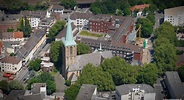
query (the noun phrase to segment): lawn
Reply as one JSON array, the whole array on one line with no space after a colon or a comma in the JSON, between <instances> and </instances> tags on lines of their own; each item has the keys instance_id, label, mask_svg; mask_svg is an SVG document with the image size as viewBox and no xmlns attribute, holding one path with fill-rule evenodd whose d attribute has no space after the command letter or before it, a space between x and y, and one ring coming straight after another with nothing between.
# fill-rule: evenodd
<instances>
[{"instance_id":1,"label":"lawn","mask_svg":"<svg viewBox=\"0 0 184 100\"><path fill-rule=\"evenodd\" d=\"M98 37L102 37L103 35L104 34L99 34L91 33L87 31L82 31L81 30L80 35L87 36Z\"/></svg>"}]
</instances>

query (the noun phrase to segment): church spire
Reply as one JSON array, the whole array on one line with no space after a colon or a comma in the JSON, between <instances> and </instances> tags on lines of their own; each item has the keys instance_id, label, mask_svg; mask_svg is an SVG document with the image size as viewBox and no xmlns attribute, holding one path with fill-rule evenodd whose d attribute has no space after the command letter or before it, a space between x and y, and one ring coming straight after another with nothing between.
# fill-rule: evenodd
<instances>
[{"instance_id":1,"label":"church spire","mask_svg":"<svg viewBox=\"0 0 184 100\"><path fill-rule=\"evenodd\" d=\"M71 20L69 16L68 19L67 26L66 35L65 39L62 39L62 41L66 47L67 46L76 45L76 42L74 40L72 31Z\"/></svg>"},{"instance_id":2,"label":"church spire","mask_svg":"<svg viewBox=\"0 0 184 100\"><path fill-rule=\"evenodd\" d=\"M98 51L101 52L102 52L102 48L101 43L100 41L100 47Z\"/></svg>"}]
</instances>

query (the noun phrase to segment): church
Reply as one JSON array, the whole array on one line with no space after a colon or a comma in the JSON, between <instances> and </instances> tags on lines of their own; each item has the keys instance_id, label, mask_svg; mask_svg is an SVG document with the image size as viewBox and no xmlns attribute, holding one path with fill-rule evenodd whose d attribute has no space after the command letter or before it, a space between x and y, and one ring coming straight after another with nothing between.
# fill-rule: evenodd
<instances>
[{"instance_id":1,"label":"church","mask_svg":"<svg viewBox=\"0 0 184 100\"><path fill-rule=\"evenodd\" d=\"M102 51L101 47L98 51L92 53L80 55L77 55L77 44L74 39L73 36L71 22L70 18L68 18L66 34L66 37L62 38L62 41L64 46L63 53L63 57L62 61L63 61L62 69L62 73L63 77L67 80L70 80L71 82L75 82L80 74L81 74L84 66L89 63L93 64L95 66L99 66L105 58L109 58L113 57L111 51Z\"/></svg>"}]
</instances>

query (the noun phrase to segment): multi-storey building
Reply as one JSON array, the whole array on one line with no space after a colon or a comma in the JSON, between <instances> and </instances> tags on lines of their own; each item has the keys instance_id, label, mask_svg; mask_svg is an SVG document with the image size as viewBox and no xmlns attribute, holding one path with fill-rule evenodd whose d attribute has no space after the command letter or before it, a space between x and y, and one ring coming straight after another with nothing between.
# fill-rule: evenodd
<instances>
[{"instance_id":1,"label":"multi-storey building","mask_svg":"<svg viewBox=\"0 0 184 100\"><path fill-rule=\"evenodd\" d=\"M2 58L0 63L1 67L1 71L8 73L15 74L20 70L22 66L22 62L21 58L12 56L4 56L6 57Z\"/></svg>"},{"instance_id":2,"label":"multi-storey building","mask_svg":"<svg viewBox=\"0 0 184 100\"><path fill-rule=\"evenodd\" d=\"M97 15L97 16L92 17L89 21L88 27L89 25L89 31L93 31L97 32L108 33L110 26L112 26L113 22L112 23L113 19L112 21L112 16L110 17L105 17L101 15Z\"/></svg>"},{"instance_id":3,"label":"multi-storey building","mask_svg":"<svg viewBox=\"0 0 184 100\"><path fill-rule=\"evenodd\" d=\"M45 46L46 40L46 30L38 30L33 34L31 36L25 44L16 52L16 56L17 56L23 59L24 62L28 62L27 61L32 59L34 55L34 53L39 49L37 48L41 48L44 44Z\"/></svg>"},{"instance_id":4,"label":"multi-storey building","mask_svg":"<svg viewBox=\"0 0 184 100\"><path fill-rule=\"evenodd\" d=\"M38 27L39 24L42 18L43 20L44 16L45 18L47 13L46 11L21 11L20 13L23 17L26 16L29 20L31 27L34 28Z\"/></svg>"},{"instance_id":5,"label":"multi-storey building","mask_svg":"<svg viewBox=\"0 0 184 100\"><path fill-rule=\"evenodd\" d=\"M183 11L184 7L184 6L179 6L181 7L177 7L166 9L164 11L164 21L170 22L172 25L177 26L184 26L184 9Z\"/></svg>"},{"instance_id":6,"label":"multi-storey building","mask_svg":"<svg viewBox=\"0 0 184 100\"><path fill-rule=\"evenodd\" d=\"M123 84L125 85L116 86L116 100L157 100L155 99L156 95L156 94L152 86L145 84Z\"/></svg>"},{"instance_id":7,"label":"multi-storey building","mask_svg":"<svg viewBox=\"0 0 184 100\"><path fill-rule=\"evenodd\" d=\"M89 17L90 18L94 15L90 13L83 13L75 12L69 17L71 18L71 22L73 22L75 26L76 26L80 29L78 30L82 30L83 27L86 27L86 29L89 21Z\"/></svg>"}]
</instances>

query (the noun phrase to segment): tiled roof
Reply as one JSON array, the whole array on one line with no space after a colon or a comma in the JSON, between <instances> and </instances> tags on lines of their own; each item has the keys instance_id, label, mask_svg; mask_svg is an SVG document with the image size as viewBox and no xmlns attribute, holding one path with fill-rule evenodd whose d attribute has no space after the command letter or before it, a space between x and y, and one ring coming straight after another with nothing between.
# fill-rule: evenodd
<instances>
[{"instance_id":1,"label":"tiled roof","mask_svg":"<svg viewBox=\"0 0 184 100\"><path fill-rule=\"evenodd\" d=\"M59 10L63 10L65 8L63 6L54 4L52 7L52 9L54 9L55 11L55 9Z\"/></svg>"},{"instance_id":2,"label":"tiled roof","mask_svg":"<svg viewBox=\"0 0 184 100\"><path fill-rule=\"evenodd\" d=\"M23 32L13 32L14 39L15 38L23 38Z\"/></svg>"},{"instance_id":3,"label":"tiled roof","mask_svg":"<svg viewBox=\"0 0 184 100\"><path fill-rule=\"evenodd\" d=\"M139 10L143 10L145 8L150 6L150 4L143 4L141 5L136 5L130 8L131 11L133 11L137 9Z\"/></svg>"},{"instance_id":4,"label":"tiled roof","mask_svg":"<svg viewBox=\"0 0 184 100\"><path fill-rule=\"evenodd\" d=\"M60 39L66 36L66 33L67 27L63 27L65 28L55 37L58 39ZM75 26L72 22L71 26L72 24L72 32L75 28ZM77 32L78 32L77 30L76 32L73 32L73 37L76 33Z\"/></svg>"},{"instance_id":5,"label":"tiled roof","mask_svg":"<svg viewBox=\"0 0 184 100\"><path fill-rule=\"evenodd\" d=\"M20 13L22 16L23 18L25 16L29 18L44 18L46 15L46 11L21 11Z\"/></svg>"},{"instance_id":6,"label":"tiled roof","mask_svg":"<svg viewBox=\"0 0 184 100\"><path fill-rule=\"evenodd\" d=\"M13 32L2 32L1 35L1 39L8 39L13 38Z\"/></svg>"},{"instance_id":7,"label":"tiled roof","mask_svg":"<svg viewBox=\"0 0 184 100\"><path fill-rule=\"evenodd\" d=\"M37 30L34 35L33 33L30 38L28 40L24 45L25 46L22 46L19 50L16 55L20 57L25 57L30 53L28 52L32 52L31 51L36 45L45 34L46 33L45 30Z\"/></svg>"},{"instance_id":8,"label":"tiled roof","mask_svg":"<svg viewBox=\"0 0 184 100\"><path fill-rule=\"evenodd\" d=\"M106 51L102 52L98 52L86 54L77 56L76 58L77 60L75 61L78 61L74 64L69 66L68 72L69 71L82 70L85 65L89 63L93 64L95 66L99 66L100 65L102 61L102 57L105 58L109 58L113 57L112 53L109 51Z\"/></svg>"},{"instance_id":9,"label":"tiled roof","mask_svg":"<svg viewBox=\"0 0 184 100\"><path fill-rule=\"evenodd\" d=\"M23 96L25 92L25 90L11 90L7 97L5 100L21 100L18 98L19 96ZM22 99L21 99L22 100Z\"/></svg>"},{"instance_id":10,"label":"tiled roof","mask_svg":"<svg viewBox=\"0 0 184 100\"><path fill-rule=\"evenodd\" d=\"M81 38L81 42L89 45L95 47L99 47L101 42L102 46L102 48L106 48L107 50L107 47L110 51L112 48L112 50L116 49L116 50L131 51L132 52L133 51L137 53L142 53L143 49L136 45L134 45L126 43L119 43L106 40L97 40L86 38Z\"/></svg>"},{"instance_id":11,"label":"tiled roof","mask_svg":"<svg viewBox=\"0 0 184 100\"><path fill-rule=\"evenodd\" d=\"M138 88L145 91L145 93L154 93L154 91L153 87L147 84L123 84L125 85L116 86L116 90L119 94L123 95L128 94L131 90L132 92L133 88Z\"/></svg>"},{"instance_id":12,"label":"tiled roof","mask_svg":"<svg viewBox=\"0 0 184 100\"><path fill-rule=\"evenodd\" d=\"M85 84L83 84L80 89L78 94L76 98L76 100L85 100L83 99L87 100L91 100L91 98L93 94L95 91L96 88L97 90L97 85Z\"/></svg>"},{"instance_id":13,"label":"tiled roof","mask_svg":"<svg viewBox=\"0 0 184 100\"><path fill-rule=\"evenodd\" d=\"M166 84L168 88L169 86L170 92L169 90L170 94L172 91L172 95L171 96L175 95L173 96L176 96L171 98L175 98L180 99L183 97L183 99L182 100L184 99L184 86L183 86L179 76L178 73L179 72L173 71L169 71L165 72L165 73L167 81Z\"/></svg>"},{"instance_id":14,"label":"tiled roof","mask_svg":"<svg viewBox=\"0 0 184 100\"><path fill-rule=\"evenodd\" d=\"M95 2L97 0L76 0L77 2L77 4L90 4Z\"/></svg>"},{"instance_id":15,"label":"tiled roof","mask_svg":"<svg viewBox=\"0 0 184 100\"><path fill-rule=\"evenodd\" d=\"M2 61L0 62L5 63L18 64L21 60L21 58L13 56L6 56L0 60Z\"/></svg>"},{"instance_id":16,"label":"tiled roof","mask_svg":"<svg viewBox=\"0 0 184 100\"><path fill-rule=\"evenodd\" d=\"M70 16L71 20L80 19L88 19L92 17L94 15L90 13L83 13L75 12Z\"/></svg>"}]
</instances>

